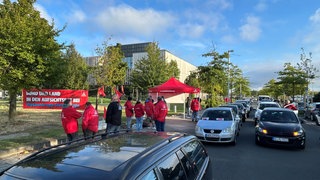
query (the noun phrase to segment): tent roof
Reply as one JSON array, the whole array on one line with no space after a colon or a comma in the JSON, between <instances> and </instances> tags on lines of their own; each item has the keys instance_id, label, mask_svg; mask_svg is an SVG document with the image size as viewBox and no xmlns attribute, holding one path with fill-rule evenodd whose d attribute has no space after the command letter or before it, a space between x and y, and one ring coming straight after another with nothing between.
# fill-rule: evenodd
<instances>
[{"instance_id":1,"label":"tent roof","mask_svg":"<svg viewBox=\"0 0 320 180\"><path fill-rule=\"evenodd\" d=\"M151 88L149 88L149 93L198 93L200 92L200 88L193 87L183 83L176 79L176 78L173 77L169 79L169 80L162 84Z\"/></svg>"}]
</instances>

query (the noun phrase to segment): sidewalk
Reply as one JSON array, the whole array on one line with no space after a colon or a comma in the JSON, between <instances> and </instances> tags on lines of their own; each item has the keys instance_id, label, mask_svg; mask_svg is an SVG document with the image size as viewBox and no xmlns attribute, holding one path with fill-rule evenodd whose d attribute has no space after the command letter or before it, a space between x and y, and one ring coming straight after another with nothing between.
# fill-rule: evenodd
<instances>
[{"instance_id":1,"label":"sidewalk","mask_svg":"<svg viewBox=\"0 0 320 180\"><path fill-rule=\"evenodd\" d=\"M50 139L47 139L47 141L37 143L37 144L21 146L21 147L8 150L0 150L0 159L4 159L9 157L12 156L17 156L25 154L29 154L36 151L53 146L66 142L66 138L59 139L55 139L54 138ZM28 136L31 134L20 132L22 133L17 133L5 135L0 135L0 140L5 139L9 139L15 137L21 137ZM173 116L167 117L167 120L191 121L189 117L186 117L186 119L183 119L183 115L175 115ZM104 132L106 127L107 126L103 123L100 123L100 120L99 122L99 132Z\"/></svg>"}]
</instances>

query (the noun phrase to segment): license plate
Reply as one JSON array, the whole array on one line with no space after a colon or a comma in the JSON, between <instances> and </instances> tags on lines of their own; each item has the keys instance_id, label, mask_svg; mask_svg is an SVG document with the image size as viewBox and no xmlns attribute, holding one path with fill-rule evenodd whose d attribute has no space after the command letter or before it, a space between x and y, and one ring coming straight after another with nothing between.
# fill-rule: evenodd
<instances>
[{"instance_id":1,"label":"license plate","mask_svg":"<svg viewBox=\"0 0 320 180\"><path fill-rule=\"evenodd\" d=\"M272 139L273 141L284 142L289 142L289 139L287 138L273 137Z\"/></svg>"},{"instance_id":2,"label":"license plate","mask_svg":"<svg viewBox=\"0 0 320 180\"><path fill-rule=\"evenodd\" d=\"M219 135L217 134L206 134L206 137L219 138Z\"/></svg>"}]
</instances>

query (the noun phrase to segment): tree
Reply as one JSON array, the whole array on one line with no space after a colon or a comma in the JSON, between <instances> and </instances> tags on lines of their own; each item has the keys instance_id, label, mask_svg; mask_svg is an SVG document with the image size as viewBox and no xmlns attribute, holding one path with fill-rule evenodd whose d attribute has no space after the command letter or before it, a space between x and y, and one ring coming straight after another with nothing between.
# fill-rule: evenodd
<instances>
[{"instance_id":1,"label":"tree","mask_svg":"<svg viewBox=\"0 0 320 180\"><path fill-rule=\"evenodd\" d=\"M9 95L9 120L14 120L16 112L16 95L24 88L28 89L33 88L39 88L45 80L44 78L47 74L50 62L55 60L60 55L60 51L63 46L57 43L55 39L62 30L54 30L54 23L48 24L47 20L40 17L40 12L34 9L33 5L36 0L18 0L12 4L10 0L3 0L3 2L0 6L0 84L0 88L8 91Z\"/></svg>"},{"instance_id":2,"label":"tree","mask_svg":"<svg viewBox=\"0 0 320 180\"><path fill-rule=\"evenodd\" d=\"M306 77L306 73L300 69L296 68L289 63L285 63L284 66L284 70L282 71L277 72L278 74L277 80L278 79L280 80L276 83L278 84L282 84L283 86L283 91L286 95L291 96L292 96L294 102L294 96L299 92L301 92L307 83Z\"/></svg>"},{"instance_id":3,"label":"tree","mask_svg":"<svg viewBox=\"0 0 320 180\"><path fill-rule=\"evenodd\" d=\"M148 88L153 87L162 83L168 80L169 78L174 77L179 78L180 70L178 69L176 61L172 60L168 63L161 55L160 50L157 43L153 42L148 45L146 49L147 57L142 58L134 63L134 68L131 73L131 77L130 81L135 89L136 88L143 93L147 93Z\"/></svg>"},{"instance_id":4,"label":"tree","mask_svg":"<svg viewBox=\"0 0 320 180\"><path fill-rule=\"evenodd\" d=\"M279 97L279 96L283 95L284 91L283 93L283 85L278 83L275 79L271 79L269 82L264 85L264 87L260 92L260 94L265 94L278 99Z\"/></svg>"},{"instance_id":5,"label":"tree","mask_svg":"<svg viewBox=\"0 0 320 180\"><path fill-rule=\"evenodd\" d=\"M88 66L85 61L83 57L76 51L75 46L73 43L69 46L68 46L65 53L63 53L63 59L65 63L65 72L63 72L64 76L63 85L59 88L72 89L88 89L89 85L89 84L87 80L89 72Z\"/></svg>"}]
</instances>

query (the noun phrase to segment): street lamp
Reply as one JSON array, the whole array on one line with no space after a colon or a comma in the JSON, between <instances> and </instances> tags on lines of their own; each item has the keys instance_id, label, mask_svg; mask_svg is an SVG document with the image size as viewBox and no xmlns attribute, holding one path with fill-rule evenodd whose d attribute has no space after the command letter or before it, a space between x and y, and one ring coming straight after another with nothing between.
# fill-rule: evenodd
<instances>
[{"instance_id":1,"label":"street lamp","mask_svg":"<svg viewBox=\"0 0 320 180\"><path fill-rule=\"evenodd\" d=\"M231 50L228 50L227 53L228 51L228 85L227 89L228 91L228 101L229 99L231 103L232 101L230 95L231 94L230 91L230 74L231 76L230 69L230 53L235 51Z\"/></svg>"}]
</instances>

